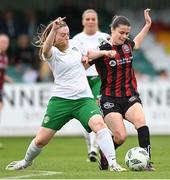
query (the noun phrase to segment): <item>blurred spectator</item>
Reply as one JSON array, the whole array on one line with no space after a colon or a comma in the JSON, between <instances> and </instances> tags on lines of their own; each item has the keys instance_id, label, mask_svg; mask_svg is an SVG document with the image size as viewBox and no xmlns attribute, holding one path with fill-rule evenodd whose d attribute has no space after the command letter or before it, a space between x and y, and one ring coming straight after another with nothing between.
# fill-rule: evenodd
<instances>
[{"instance_id":1,"label":"blurred spectator","mask_svg":"<svg viewBox=\"0 0 170 180\"><path fill-rule=\"evenodd\" d=\"M35 51L32 45L31 44L29 36L26 34L22 34L18 37L15 51L15 64L25 64L23 65L28 66L34 69L37 69L38 68L38 64L36 63L38 63L35 56Z\"/></svg>"},{"instance_id":2,"label":"blurred spectator","mask_svg":"<svg viewBox=\"0 0 170 180\"><path fill-rule=\"evenodd\" d=\"M3 33L7 34L11 40L14 40L18 35L19 34L21 33L21 30L19 22L14 15L13 11L9 10L5 10L3 14L3 18L0 24L0 31Z\"/></svg>"},{"instance_id":3,"label":"blurred spectator","mask_svg":"<svg viewBox=\"0 0 170 180\"><path fill-rule=\"evenodd\" d=\"M13 58L14 49L16 44L16 39L19 34L22 33L23 28L23 24L21 20L19 22L19 20L12 10L8 9L9 10L4 10L4 11L1 18L3 19L0 22L0 32L3 33L7 34L9 36L10 40L10 45L8 49L8 54L10 62L9 63L10 65Z\"/></svg>"},{"instance_id":4,"label":"blurred spectator","mask_svg":"<svg viewBox=\"0 0 170 180\"><path fill-rule=\"evenodd\" d=\"M34 10L30 10L28 11L27 11L25 15L26 15L25 20L25 24L24 29L25 27L25 33L29 35L29 36L31 39L37 30L39 23L39 22L36 11Z\"/></svg>"},{"instance_id":5,"label":"blurred spectator","mask_svg":"<svg viewBox=\"0 0 170 180\"><path fill-rule=\"evenodd\" d=\"M162 79L167 80L170 78L168 72L164 69L162 69L157 72L157 76L158 78L164 80Z\"/></svg>"},{"instance_id":6,"label":"blurred spectator","mask_svg":"<svg viewBox=\"0 0 170 180\"><path fill-rule=\"evenodd\" d=\"M28 82L35 82L37 79L38 75L38 71L39 65L38 58L36 58L35 50L32 45L31 45L29 36L26 34L22 34L18 37L17 42L17 43L15 51L15 60L14 64L18 71L19 72L23 73L23 81Z\"/></svg>"}]
</instances>

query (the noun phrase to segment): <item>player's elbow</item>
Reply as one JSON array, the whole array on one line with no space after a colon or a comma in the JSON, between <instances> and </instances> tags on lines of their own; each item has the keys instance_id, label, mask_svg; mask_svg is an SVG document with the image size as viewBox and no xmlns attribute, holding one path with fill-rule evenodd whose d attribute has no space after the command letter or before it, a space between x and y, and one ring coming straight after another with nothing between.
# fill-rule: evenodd
<instances>
[{"instance_id":1,"label":"player's elbow","mask_svg":"<svg viewBox=\"0 0 170 180\"><path fill-rule=\"evenodd\" d=\"M135 43L134 49L139 49L141 46L141 44L137 43Z\"/></svg>"}]
</instances>

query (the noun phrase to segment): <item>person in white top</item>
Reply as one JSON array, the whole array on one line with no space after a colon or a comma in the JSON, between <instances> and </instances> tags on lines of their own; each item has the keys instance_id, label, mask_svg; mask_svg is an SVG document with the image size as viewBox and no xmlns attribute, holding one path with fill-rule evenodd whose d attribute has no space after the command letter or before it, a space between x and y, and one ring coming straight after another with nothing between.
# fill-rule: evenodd
<instances>
[{"instance_id":1,"label":"person in white top","mask_svg":"<svg viewBox=\"0 0 170 180\"><path fill-rule=\"evenodd\" d=\"M80 50L84 50L84 48L91 50L95 50L99 47L101 42L105 41L110 36L107 34L99 31L98 15L96 11L93 9L88 9L83 12L82 19L83 31L80 33L74 36L73 39L76 44L79 48ZM95 67L94 65L89 67L86 71L86 75L92 92L97 104L99 104L101 82ZM85 131L84 133L87 145L88 155L88 161L92 162L96 162L97 160L97 155L98 147L96 139L96 134L93 132L89 133Z\"/></svg>"},{"instance_id":2,"label":"person in white top","mask_svg":"<svg viewBox=\"0 0 170 180\"><path fill-rule=\"evenodd\" d=\"M31 165L33 161L40 153L43 147L48 144L57 131L61 129L70 119L74 118L78 119L83 126L88 132L93 131L97 134L97 140L100 147L106 157L110 167L110 171L125 171L126 169L122 168L116 161L115 151L111 136L107 127L103 119L99 108L93 98L86 76L84 67L82 61L82 55L78 48L72 44L69 40L69 28L65 22L63 18L59 17L47 26L46 28L39 37L39 41L37 42L40 48L40 57L48 62L53 74L55 80L54 81L55 86L53 91L53 95L48 103L46 112L41 126L36 136L32 141L29 146L26 152L25 156L23 160L11 162L6 168L8 170L18 170L26 168ZM91 59L99 57L104 55L107 56L112 57L112 51L96 51L86 52Z\"/></svg>"}]
</instances>

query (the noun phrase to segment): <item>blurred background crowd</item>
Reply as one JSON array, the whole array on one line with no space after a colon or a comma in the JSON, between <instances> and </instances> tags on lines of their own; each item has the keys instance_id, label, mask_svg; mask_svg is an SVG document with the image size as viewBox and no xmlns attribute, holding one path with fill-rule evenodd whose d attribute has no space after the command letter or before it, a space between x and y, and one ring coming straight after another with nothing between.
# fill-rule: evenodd
<instances>
[{"instance_id":1,"label":"blurred background crowd","mask_svg":"<svg viewBox=\"0 0 170 180\"><path fill-rule=\"evenodd\" d=\"M134 52L134 64L137 78L144 80L158 78L168 80L170 73L170 0L140 0L136 1L132 0L88 0L84 1L80 0L14 0L0 0L0 33L5 33L9 35L10 39L10 48L8 49L9 65L7 71L8 75L12 77L15 82L23 82L27 83L40 82L48 82L53 80L47 65L38 58L38 49L33 44L34 38L41 24L45 25L49 23L49 20L53 20L59 16L67 18L66 21L70 28L71 32L71 38L82 30L81 20L82 12L86 9L93 8L99 13L99 22L101 31L110 33L109 25L114 15L123 15L129 18L132 28L131 35L132 39L139 31L144 22L143 11L146 8L150 8L153 22L151 29L140 50Z\"/></svg>"}]
</instances>

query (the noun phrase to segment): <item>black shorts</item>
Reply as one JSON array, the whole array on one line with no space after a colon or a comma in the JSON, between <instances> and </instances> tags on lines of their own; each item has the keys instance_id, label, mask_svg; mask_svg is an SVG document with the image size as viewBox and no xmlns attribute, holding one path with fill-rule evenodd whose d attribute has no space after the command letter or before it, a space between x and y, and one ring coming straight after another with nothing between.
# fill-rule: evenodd
<instances>
[{"instance_id":1,"label":"black shorts","mask_svg":"<svg viewBox=\"0 0 170 180\"><path fill-rule=\"evenodd\" d=\"M142 104L141 99L140 100L139 95L133 95L135 96L121 97L104 96L101 97L100 104L101 110L104 116L106 116L108 114L112 112L116 112L120 113L123 117L124 118L125 118L125 114L130 107L137 102L141 104Z\"/></svg>"}]
</instances>

